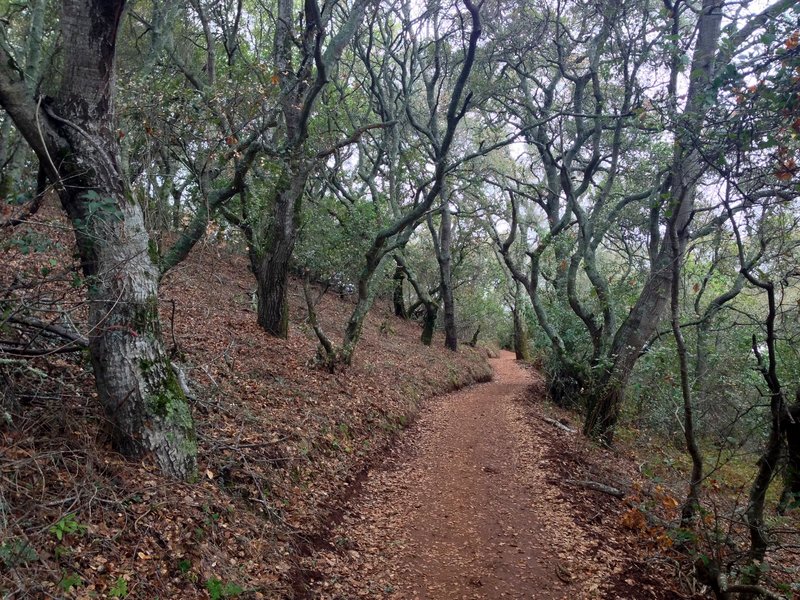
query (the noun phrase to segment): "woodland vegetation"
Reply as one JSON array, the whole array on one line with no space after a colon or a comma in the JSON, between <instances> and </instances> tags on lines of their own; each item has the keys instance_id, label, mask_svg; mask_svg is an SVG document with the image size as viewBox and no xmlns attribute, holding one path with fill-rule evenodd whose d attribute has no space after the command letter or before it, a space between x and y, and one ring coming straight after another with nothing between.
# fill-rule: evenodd
<instances>
[{"instance_id":1,"label":"woodland vegetation","mask_svg":"<svg viewBox=\"0 0 800 600\"><path fill-rule=\"evenodd\" d=\"M241 293L254 327L281 344L289 344L290 290L296 281L316 350L303 355L325 378L349 377L359 360L367 317L377 297L392 301L395 317L420 323L420 345L430 345L439 330L449 351L484 343L508 347L543 371L551 401L580 415L584 436L610 448L639 432L686 454L679 521L670 528L673 545L695 563L695 578L718 597L785 597L799 591L797 565L774 577L768 556L799 544L796 528L800 487L800 3L711 0L302 0L30 0L0 0L0 239L5 256L0 269L0 400L5 443L19 432L37 389L73 387L62 372L90 374L115 452L156 465L162 475L190 487L198 477L198 411L188 358L172 333L164 328L166 281L172 297L196 247L210 245L247 258L233 262L250 280ZM19 533L2 534L0 560L9 569L34 561ZM327 293L347 298L348 314L334 321L316 314ZM49 204L62 208L60 225L41 226ZM0 534L13 510L0 487ZM711 494L726 485L725 501Z\"/></svg>"}]
</instances>

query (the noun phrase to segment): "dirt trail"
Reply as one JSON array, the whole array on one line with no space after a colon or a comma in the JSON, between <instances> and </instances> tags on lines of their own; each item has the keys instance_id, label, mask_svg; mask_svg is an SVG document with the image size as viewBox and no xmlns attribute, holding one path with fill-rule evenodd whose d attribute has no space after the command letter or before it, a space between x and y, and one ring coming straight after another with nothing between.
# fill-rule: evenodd
<instances>
[{"instance_id":1,"label":"dirt trail","mask_svg":"<svg viewBox=\"0 0 800 600\"><path fill-rule=\"evenodd\" d=\"M309 565L317 574L310 597L319 598L465 599L594 597L599 589L591 574L600 571L592 559L597 545L583 537L541 468L544 450L534 427L518 400L530 383L530 375L514 361L514 354L505 352L493 362L495 380L443 397L424 409L417 424L404 435L393 457L381 468L371 473L331 537L332 547L311 556Z\"/></svg>"}]
</instances>

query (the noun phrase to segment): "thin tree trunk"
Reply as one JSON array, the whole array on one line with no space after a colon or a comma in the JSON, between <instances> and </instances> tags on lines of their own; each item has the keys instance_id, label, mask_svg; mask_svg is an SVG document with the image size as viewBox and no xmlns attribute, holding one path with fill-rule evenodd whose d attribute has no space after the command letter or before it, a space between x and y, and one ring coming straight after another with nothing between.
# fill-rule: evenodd
<instances>
[{"instance_id":1,"label":"thin tree trunk","mask_svg":"<svg viewBox=\"0 0 800 600\"><path fill-rule=\"evenodd\" d=\"M443 314L445 337L445 347L452 351L457 351L458 344L452 276L452 257L451 253L452 237L452 216L449 209L449 203L447 197L447 188L442 189L442 204L437 257L440 269L441 285L441 296L444 309Z\"/></svg>"},{"instance_id":2,"label":"thin tree trunk","mask_svg":"<svg viewBox=\"0 0 800 600\"><path fill-rule=\"evenodd\" d=\"M422 343L427 346L431 345L439 309L439 304L432 299L430 295L419 282L411 267L407 264L401 253L395 253L394 257L398 267L402 268L409 282L414 289L424 309L423 322L423 328L421 336Z\"/></svg>"},{"instance_id":3,"label":"thin tree trunk","mask_svg":"<svg viewBox=\"0 0 800 600\"><path fill-rule=\"evenodd\" d=\"M691 526L699 507L701 484L703 477L703 459L699 449L695 435L693 407L688 362L688 354L680 323L680 303L679 299L680 285L680 277L683 258L678 233L675 229L675 221L670 221L668 232L674 258L672 266L671 303L671 324L678 354L684 417L683 428L687 451L692 461L692 468L689 485L689 489L681 510L681 524L685 527Z\"/></svg>"},{"instance_id":4,"label":"thin tree trunk","mask_svg":"<svg viewBox=\"0 0 800 600\"><path fill-rule=\"evenodd\" d=\"M14 149L12 145L13 131L12 120L6 117L2 119L0 126L0 201L5 201L9 199L13 190L13 181L11 177L11 170L8 166L13 157Z\"/></svg>"},{"instance_id":5,"label":"thin tree trunk","mask_svg":"<svg viewBox=\"0 0 800 600\"><path fill-rule=\"evenodd\" d=\"M752 483L745 515L750 535L750 559L753 564L763 562L769 543L764 518L764 512L768 488L776 473L782 452L783 438L783 425L786 409L783 393L777 373L777 364L775 348L775 322L777 314L774 285L759 281L745 272L749 280L767 292L768 306L768 313L766 321L766 343L768 351L767 364L764 364L755 335L753 337L752 348L762 374L770 392L770 430L767 443L757 463L757 473ZM758 577L755 575L746 582L753 584L757 583Z\"/></svg>"},{"instance_id":6,"label":"thin tree trunk","mask_svg":"<svg viewBox=\"0 0 800 600\"><path fill-rule=\"evenodd\" d=\"M26 86L30 95L35 95L41 74L41 59L44 31L44 20L47 4L47 0L34 0L30 3L30 23L28 27L24 69ZM5 120L3 124L3 130L0 136L0 168L8 161L8 163L0 176L0 199L4 199L14 193L16 186L16 191L25 190L20 185L23 175L24 162L29 153L27 148L21 144L17 144L11 147L11 154L6 156L6 144L10 139L12 133L9 120Z\"/></svg>"},{"instance_id":7,"label":"thin tree trunk","mask_svg":"<svg viewBox=\"0 0 800 600\"><path fill-rule=\"evenodd\" d=\"M530 352L527 334L522 313L521 283L515 282L514 304L512 311L514 330L514 347L516 359L526 361L530 360Z\"/></svg>"}]
</instances>

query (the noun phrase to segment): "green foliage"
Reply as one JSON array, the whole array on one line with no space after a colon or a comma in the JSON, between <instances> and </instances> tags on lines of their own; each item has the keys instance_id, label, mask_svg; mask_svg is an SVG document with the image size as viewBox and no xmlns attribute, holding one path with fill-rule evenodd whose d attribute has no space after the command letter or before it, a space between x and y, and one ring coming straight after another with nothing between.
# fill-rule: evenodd
<instances>
[{"instance_id":1,"label":"green foliage","mask_svg":"<svg viewBox=\"0 0 800 600\"><path fill-rule=\"evenodd\" d=\"M109 597L114 598L123 598L127 597L128 593L128 584L127 580L122 577L118 577L113 586L109 590Z\"/></svg>"},{"instance_id":2,"label":"green foliage","mask_svg":"<svg viewBox=\"0 0 800 600\"><path fill-rule=\"evenodd\" d=\"M322 281L336 280L342 283L354 283L358 278L364 255L377 227L376 207L372 204L364 202L346 206L333 198L327 197L314 204L308 203L303 215L303 220L295 256L297 261L310 270L314 277Z\"/></svg>"},{"instance_id":3,"label":"green foliage","mask_svg":"<svg viewBox=\"0 0 800 600\"><path fill-rule=\"evenodd\" d=\"M41 233L34 230L29 227L25 227L15 231L13 235L8 238L3 245L5 250L14 248L23 255L27 255L59 251L62 246Z\"/></svg>"},{"instance_id":4,"label":"green foliage","mask_svg":"<svg viewBox=\"0 0 800 600\"><path fill-rule=\"evenodd\" d=\"M76 520L75 514L70 513L61 517L54 525L49 528L49 532L55 536L58 541L62 541L65 536L73 534L80 536L84 535L88 529L87 526L80 523Z\"/></svg>"},{"instance_id":5,"label":"green foliage","mask_svg":"<svg viewBox=\"0 0 800 600\"><path fill-rule=\"evenodd\" d=\"M76 573L66 574L68 573L64 572L61 579L58 584L59 588L65 592L69 592L73 588L77 588L83 586L83 581L81 577Z\"/></svg>"},{"instance_id":6,"label":"green foliage","mask_svg":"<svg viewBox=\"0 0 800 600\"><path fill-rule=\"evenodd\" d=\"M234 583L224 583L217 578L211 578L206 581L205 586L210 596L211 600L221 600L224 598L235 598L242 594L244 591L242 587Z\"/></svg>"},{"instance_id":7,"label":"green foliage","mask_svg":"<svg viewBox=\"0 0 800 600\"><path fill-rule=\"evenodd\" d=\"M38 560L38 555L34 548L26 541L18 538L10 538L0 544L0 560L6 567L10 569Z\"/></svg>"}]
</instances>

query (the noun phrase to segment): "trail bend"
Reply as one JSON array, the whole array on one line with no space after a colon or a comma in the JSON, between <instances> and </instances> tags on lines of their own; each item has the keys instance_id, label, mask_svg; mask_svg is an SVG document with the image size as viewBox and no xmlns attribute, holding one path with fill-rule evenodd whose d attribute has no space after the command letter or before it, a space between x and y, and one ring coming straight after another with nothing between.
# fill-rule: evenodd
<instances>
[{"instance_id":1,"label":"trail bend","mask_svg":"<svg viewBox=\"0 0 800 600\"><path fill-rule=\"evenodd\" d=\"M531 374L514 360L514 353L504 352L492 361L494 380L456 392L429 402L382 467L369 472L360 492L356 494L329 538L330 547L316 552L308 561L313 572L308 597L324 599L376 598L426 600L523 598L532 599L590 598L598 596L598 583L592 575L600 570L592 561L596 542L581 539L583 535L559 500L557 488L549 485L539 434L519 401L530 383Z\"/></svg>"}]
</instances>

